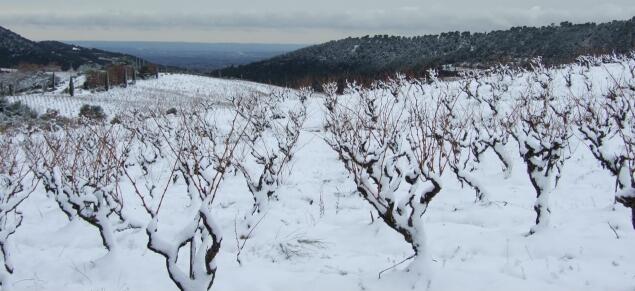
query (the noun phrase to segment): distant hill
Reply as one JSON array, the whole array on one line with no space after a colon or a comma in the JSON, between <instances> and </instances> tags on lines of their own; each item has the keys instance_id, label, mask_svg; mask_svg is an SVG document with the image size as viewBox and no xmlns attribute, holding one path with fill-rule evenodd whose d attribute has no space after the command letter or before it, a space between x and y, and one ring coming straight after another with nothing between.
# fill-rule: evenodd
<instances>
[{"instance_id":1,"label":"distant hill","mask_svg":"<svg viewBox=\"0 0 635 291\"><path fill-rule=\"evenodd\" d=\"M157 64L183 68L194 71L206 72L234 65L240 65L271 58L307 46L299 44L274 44L208 43L164 42L137 42L115 41L68 41L68 43L81 46L134 55L140 57Z\"/></svg>"},{"instance_id":2,"label":"distant hill","mask_svg":"<svg viewBox=\"0 0 635 291\"><path fill-rule=\"evenodd\" d=\"M373 79L399 71L414 75L423 75L428 68L438 68L449 64L468 67L488 66L495 63L522 63L533 57L541 56L546 63L554 64L568 62L582 54L626 52L635 48L635 17L629 20L597 24L593 23L575 24L564 22L560 24L540 27L519 27L485 33L451 32L434 35L407 37L382 35L343 39L309 47L267 60L245 65L214 71L211 75L219 75L287 86L309 85L328 80L355 79Z\"/></svg>"},{"instance_id":3,"label":"distant hill","mask_svg":"<svg viewBox=\"0 0 635 291\"><path fill-rule=\"evenodd\" d=\"M65 70L72 67L77 68L82 65L87 64L105 65L115 62L133 62L137 57L119 53L114 53L96 49L92 49L63 43L55 41L45 41L37 42L29 40L7 29L0 27L0 67L12 68L24 63L42 65L55 64L60 66Z\"/></svg>"}]
</instances>

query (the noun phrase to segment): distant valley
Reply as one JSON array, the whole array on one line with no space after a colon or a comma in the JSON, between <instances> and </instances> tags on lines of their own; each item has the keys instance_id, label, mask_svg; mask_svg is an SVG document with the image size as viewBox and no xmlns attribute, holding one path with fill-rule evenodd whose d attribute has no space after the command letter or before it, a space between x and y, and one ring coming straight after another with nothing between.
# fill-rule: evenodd
<instances>
[{"instance_id":1,"label":"distant valley","mask_svg":"<svg viewBox=\"0 0 635 291\"><path fill-rule=\"evenodd\" d=\"M65 41L67 43L85 47L138 56L151 62L162 65L183 68L192 71L205 72L228 67L242 65L264 60L290 52L308 46L301 44L262 44L240 43L197 43L175 42L138 42L116 41Z\"/></svg>"}]
</instances>

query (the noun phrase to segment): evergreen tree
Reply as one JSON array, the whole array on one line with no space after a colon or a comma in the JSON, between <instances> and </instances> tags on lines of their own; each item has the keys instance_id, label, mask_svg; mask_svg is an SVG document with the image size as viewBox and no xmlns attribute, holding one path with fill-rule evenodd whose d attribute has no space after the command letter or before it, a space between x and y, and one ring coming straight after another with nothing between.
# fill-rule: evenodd
<instances>
[{"instance_id":1,"label":"evergreen tree","mask_svg":"<svg viewBox=\"0 0 635 291\"><path fill-rule=\"evenodd\" d=\"M126 67L124 67L124 74L123 87L126 88L127 88L128 84L128 68Z\"/></svg>"},{"instance_id":2,"label":"evergreen tree","mask_svg":"<svg viewBox=\"0 0 635 291\"><path fill-rule=\"evenodd\" d=\"M110 87L109 73L106 70L105 77L105 90L108 91L109 91Z\"/></svg>"},{"instance_id":3,"label":"evergreen tree","mask_svg":"<svg viewBox=\"0 0 635 291\"><path fill-rule=\"evenodd\" d=\"M68 91L69 91L69 95L72 97L74 97L74 77L71 76L70 79Z\"/></svg>"},{"instance_id":4,"label":"evergreen tree","mask_svg":"<svg viewBox=\"0 0 635 291\"><path fill-rule=\"evenodd\" d=\"M50 85L51 91L54 91L56 87L56 79L55 72L53 72L51 76L51 80Z\"/></svg>"}]
</instances>

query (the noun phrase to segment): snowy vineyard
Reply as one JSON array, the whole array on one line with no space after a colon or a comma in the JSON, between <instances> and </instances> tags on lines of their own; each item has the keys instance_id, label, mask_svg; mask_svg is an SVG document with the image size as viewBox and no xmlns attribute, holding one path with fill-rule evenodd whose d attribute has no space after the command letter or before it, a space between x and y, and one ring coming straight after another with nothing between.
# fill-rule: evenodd
<instances>
[{"instance_id":1,"label":"snowy vineyard","mask_svg":"<svg viewBox=\"0 0 635 291\"><path fill-rule=\"evenodd\" d=\"M367 88L350 83L344 95L337 95L337 84L324 84L324 93L260 88L235 92L218 107L218 98L202 98L169 112L132 102L117 115L117 123L78 119L54 130L19 129L3 133L0 142L0 248L4 267L0 269L2 290L377 290L460 290L464 289L627 290L635 286L635 255L632 250L635 234L635 56L580 57L578 64L546 69L537 60L529 70L498 67L451 82L436 79L412 80L400 75Z\"/></svg>"},{"instance_id":2,"label":"snowy vineyard","mask_svg":"<svg viewBox=\"0 0 635 291\"><path fill-rule=\"evenodd\" d=\"M6 99L12 102L19 101L42 114L50 109L55 110L65 116L77 116L82 105L85 104L98 105L102 107L107 115L112 116L131 108L151 108L157 110L166 110L173 107L190 107L201 102L211 100L224 103L229 96L254 92L267 92L267 86L249 82L221 80L204 77L175 74L164 74L158 79L140 80L133 86L126 88L113 88L109 91L93 92L78 87L73 98L66 92L70 76L58 73L62 81L58 89L54 92L10 96ZM85 80L85 76L79 76L75 82L81 85Z\"/></svg>"}]
</instances>

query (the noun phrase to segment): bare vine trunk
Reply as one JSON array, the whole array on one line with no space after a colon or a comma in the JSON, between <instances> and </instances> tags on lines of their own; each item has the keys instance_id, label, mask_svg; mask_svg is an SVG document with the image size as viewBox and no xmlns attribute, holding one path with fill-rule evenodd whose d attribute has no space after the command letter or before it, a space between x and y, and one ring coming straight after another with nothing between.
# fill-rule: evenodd
<instances>
[{"instance_id":1,"label":"bare vine trunk","mask_svg":"<svg viewBox=\"0 0 635 291\"><path fill-rule=\"evenodd\" d=\"M527 162L527 169L532 185L536 192L536 200L533 208L536 213L535 225L530 230L529 234L531 235L549 226L551 210L549 203L550 196L552 189L551 184L551 174L544 174L537 166Z\"/></svg>"},{"instance_id":2,"label":"bare vine trunk","mask_svg":"<svg viewBox=\"0 0 635 291\"><path fill-rule=\"evenodd\" d=\"M510 157L509 156L505 147L501 142L496 142L494 145L493 149L495 153L503 164L503 168L505 179L507 179L511 177L513 166L513 164Z\"/></svg>"},{"instance_id":3,"label":"bare vine trunk","mask_svg":"<svg viewBox=\"0 0 635 291\"><path fill-rule=\"evenodd\" d=\"M466 184L475 191L476 195L476 201L486 203L489 201L487 195L488 194L483 188L474 176L470 173L464 170L462 170L457 167L452 167L453 172L457 177L461 184L465 183Z\"/></svg>"},{"instance_id":4,"label":"bare vine trunk","mask_svg":"<svg viewBox=\"0 0 635 291\"><path fill-rule=\"evenodd\" d=\"M5 241L0 241L0 252L2 252L1 256L3 261L3 265L0 269L0 286L2 286L1 290L5 290L9 289L9 275L13 273L13 265L12 267L10 256L9 258L9 253L7 249L7 242Z\"/></svg>"}]
</instances>

